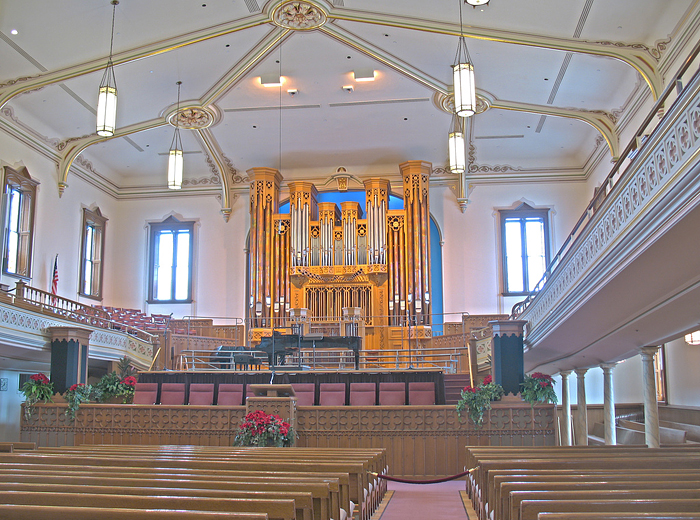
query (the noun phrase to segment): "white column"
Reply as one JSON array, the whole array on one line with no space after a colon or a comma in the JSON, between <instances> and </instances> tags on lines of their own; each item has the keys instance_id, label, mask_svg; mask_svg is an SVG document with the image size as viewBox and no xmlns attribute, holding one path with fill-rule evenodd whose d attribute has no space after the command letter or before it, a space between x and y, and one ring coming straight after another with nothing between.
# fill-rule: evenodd
<instances>
[{"instance_id":1,"label":"white column","mask_svg":"<svg viewBox=\"0 0 700 520\"><path fill-rule=\"evenodd\" d=\"M616 444L616 430L615 407L612 372L617 363L600 364L604 377L604 416L605 438L605 445L612 445Z\"/></svg>"},{"instance_id":2,"label":"white column","mask_svg":"<svg viewBox=\"0 0 700 520\"><path fill-rule=\"evenodd\" d=\"M645 427L645 439L646 445L650 448L656 448L660 447L660 442L658 412L658 405L656 387L656 379L654 369L654 356L658 350L658 346L640 348L642 363Z\"/></svg>"},{"instance_id":3,"label":"white column","mask_svg":"<svg viewBox=\"0 0 700 520\"><path fill-rule=\"evenodd\" d=\"M561 444L565 446L572 446L571 423L571 404L569 390L569 377L573 371L570 370L560 372L562 385L562 402L563 422L561 430Z\"/></svg>"},{"instance_id":4,"label":"white column","mask_svg":"<svg viewBox=\"0 0 700 520\"><path fill-rule=\"evenodd\" d=\"M575 429L576 445L588 445L588 432L587 409L585 383L585 375L588 369L576 369L575 372L577 376L577 412L575 418Z\"/></svg>"}]
</instances>

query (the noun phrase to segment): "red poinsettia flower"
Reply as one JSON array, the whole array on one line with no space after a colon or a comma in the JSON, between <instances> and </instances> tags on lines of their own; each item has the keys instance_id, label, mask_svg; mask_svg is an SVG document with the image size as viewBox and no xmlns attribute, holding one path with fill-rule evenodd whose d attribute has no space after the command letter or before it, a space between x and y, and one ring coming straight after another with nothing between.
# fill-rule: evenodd
<instances>
[{"instance_id":1,"label":"red poinsettia flower","mask_svg":"<svg viewBox=\"0 0 700 520\"><path fill-rule=\"evenodd\" d=\"M484 379L482 384L485 385L491 384L493 381L493 379L491 375L487 375Z\"/></svg>"},{"instance_id":2,"label":"red poinsettia flower","mask_svg":"<svg viewBox=\"0 0 700 520\"><path fill-rule=\"evenodd\" d=\"M86 386L82 383L77 383L73 385L68 389L68 390L72 392L76 391L79 387L84 386Z\"/></svg>"},{"instance_id":3,"label":"red poinsettia flower","mask_svg":"<svg viewBox=\"0 0 700 520\"><path fill-rule=\"evenodd\" d=\"M131 386L135 386L137 382L136 378L133 376L128 376L121 381L122 384L125 384Z\"/></svg>"},{"instance_id":4,"label":"red poinsettia flower","mask_svg":"<svg viewBox=\"0 0 700 520\"><path fill-rule=\"evenodd\" d=\"M30 375L30 379L36 382L38 382L42 384L49 384L50 382L48 378L45 374L41 373L38 373L31 376Z\"/></svg>"}]
</instances>

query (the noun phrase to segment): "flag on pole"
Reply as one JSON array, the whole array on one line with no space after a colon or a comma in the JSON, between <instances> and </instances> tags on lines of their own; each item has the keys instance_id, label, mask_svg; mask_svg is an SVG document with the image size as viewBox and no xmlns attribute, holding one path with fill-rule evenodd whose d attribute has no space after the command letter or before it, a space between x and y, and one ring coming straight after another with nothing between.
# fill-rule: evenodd
<instances>
[{"instance_id":1,"label":"flag on pole","mask_svg":"<svg viewBox=\"0 0 700 520\"><path fill-rule=\"evenodd\" d=\"M57 295L57 288L59 279L58 266L57 264L58 254L57 254L54 262L53 273L50 292L53 296ZM53 298L51 300L52 305L55 305L57 299Z\"/></svg>"}]
</instances>

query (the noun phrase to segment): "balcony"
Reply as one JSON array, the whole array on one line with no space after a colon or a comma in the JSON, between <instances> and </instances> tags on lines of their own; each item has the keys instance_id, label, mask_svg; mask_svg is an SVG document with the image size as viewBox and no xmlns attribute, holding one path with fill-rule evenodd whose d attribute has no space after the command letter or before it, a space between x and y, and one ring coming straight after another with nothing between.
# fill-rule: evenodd
<instances>
[{"instance_id":1,"label":"balcony","mask_svg":"<svg viewBox=\"0 0 700 520\"><path fill-rule=\"evenodd\" d=\"M514 309L514 315L527 322L525 341L525 369L553 372L624 359L637 353L638 347L661 344L700 327L700 313L697 306L700 299L700 110L700 76L697 72L624 170L616 166L596 198L591 203L538 287L538 291ZM664 98L662 97L644 124L651 121ZM686 64L691 63L697 55L697 49ZM631 143L625 154L635 148Z\"/></svg>"}]
</instances>

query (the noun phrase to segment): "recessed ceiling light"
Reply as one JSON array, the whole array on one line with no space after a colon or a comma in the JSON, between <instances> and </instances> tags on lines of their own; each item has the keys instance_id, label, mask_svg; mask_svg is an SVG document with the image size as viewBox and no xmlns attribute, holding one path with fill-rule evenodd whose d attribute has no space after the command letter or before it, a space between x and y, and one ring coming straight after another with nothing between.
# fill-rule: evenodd
<instances>
[{"instance_id":1,"label":"recessed ceiling light","mask_svg":"<svg viewBox=\"0 0 700 520\"><path fill-rule=\"evenodd\" d=\"M9 32L13 35L17 35L18 34L18 30L14 29L13 29Z\"/></svg>"},{"instance_id":2,"label":"recessed ceiling light","mask_svg":"<svg viewBox=\"0 0 700 520\"><path fill-rule=\"evenodd\" d=\"M341 88L347 92L352 92L354 91L354 87L351 85L346 85Z\"/></svg>"},{"instance_id":3,"label":"recessed ceiling light","mask_svg":"<svg viewBox=\"0 0 700 520\"><path fill-rule=\"evenodd\" d=\"M374 81L376 76L376 71L370 68L371 69L357 69L353 71L354 75L355 81L359 82L363 82Z\"/></svg>"},{"instance_id":4,"label":"recessed ceiling light","mask_svg":"<svg viewBox=\"0 0 700 520\"><path fill-rule=\"evenodd\" d=\"M268 87L280 87L284 82L284 77L281 76L275 73L270 74L261 75L260 82L263 86Z\"/></svg>"},{"instance_id":5,"label":"recessed ceiling light","mask_svg":"<svg viewBox=\"0 0 700 520\"><path fill-rule=\"evenodd\" d=\"M466 3L475 7L480 5L484 5L488 4L490 0L465 0Z\"/></svg>"}]
</instances>

